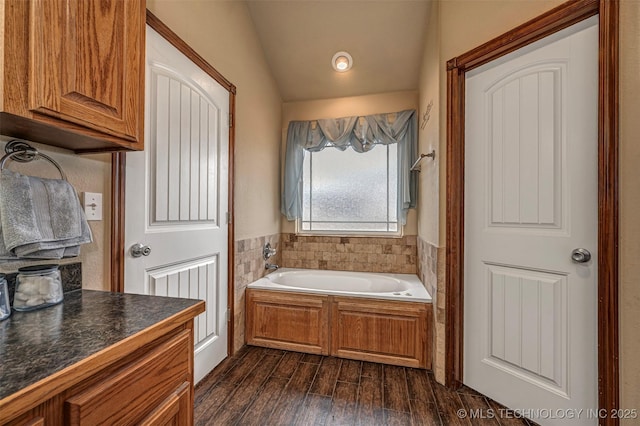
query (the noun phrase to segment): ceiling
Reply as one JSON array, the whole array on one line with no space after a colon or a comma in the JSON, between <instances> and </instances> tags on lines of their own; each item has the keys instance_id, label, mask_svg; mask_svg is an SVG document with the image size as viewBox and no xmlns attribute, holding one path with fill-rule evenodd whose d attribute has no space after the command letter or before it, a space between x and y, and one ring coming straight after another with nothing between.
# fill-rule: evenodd
<instances>
[{"instance_id":1,"label":"ceiling","mask_svg":"<svg viewBox=\"0 0 640 426\"><path fill-rule=\"evenodd\" d=\"M247 4L266 57L284 102L332 98L417 89L430 0L371 0L365 1L343 0L248 0ZM331 58L337 51L348 51L353 58L354 66L349 72L336 73L331 66Z\"/></svg>"}]
</instances>

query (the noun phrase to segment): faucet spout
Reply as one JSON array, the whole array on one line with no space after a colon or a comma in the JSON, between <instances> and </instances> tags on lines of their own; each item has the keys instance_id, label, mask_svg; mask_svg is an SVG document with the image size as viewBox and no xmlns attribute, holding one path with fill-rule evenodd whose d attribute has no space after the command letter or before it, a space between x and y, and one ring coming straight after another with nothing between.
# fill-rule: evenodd
<instances>
[{"instance_id":1,"label":"faucet spout","mask_svg":"<svg viewBox=\"0 0 640 426\"><path fill-rule=\"evenodd\" d=\"M280 267L276 264L272 264L267 262L266 264L265 262L265 269L270 270L276 270Z\"/></svg>"}]
</instances>

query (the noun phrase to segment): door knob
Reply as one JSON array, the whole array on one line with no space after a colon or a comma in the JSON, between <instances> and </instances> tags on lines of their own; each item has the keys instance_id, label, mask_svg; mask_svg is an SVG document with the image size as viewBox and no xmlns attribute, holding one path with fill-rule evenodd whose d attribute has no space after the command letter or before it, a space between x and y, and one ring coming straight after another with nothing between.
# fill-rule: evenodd
<instances>
[{"instance_id":1,"label":"door knob","mask_svg":"<svg viewBox=\"0 0 640 426\"><path fill-rule=\"evenodd\" d=\"M591 254L587 249L581 248L577 248L572 251L571 257L574 262L579 263L584 263L588 262L591 258Z\"/></svg>"},{"instance_id":2,"label":"door knob","mask_svg":"<svg viewBox=\"0 0 640 426\"><path fill-rule=\"evenodd\" d=\"M151 248L148 246L144 245L140 243L135 243L137 244L132 245L130 249L131 256L135 258L143 256L148 256L151 252Z\"/></svg>"}]
</instances>

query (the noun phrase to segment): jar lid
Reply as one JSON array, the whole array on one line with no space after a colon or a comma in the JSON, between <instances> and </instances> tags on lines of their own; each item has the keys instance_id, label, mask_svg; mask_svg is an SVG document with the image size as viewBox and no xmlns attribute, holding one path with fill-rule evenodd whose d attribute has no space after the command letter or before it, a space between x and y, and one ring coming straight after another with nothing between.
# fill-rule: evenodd
<instances>
[{"instance_id":1,"label":"jar lid","mask_svg":"<svg viewBox=\"0 0 640 426\"><path fill-rule=\"evenodd\" d=\"M47 264L43 265L36 265L19 268L18 271L19 273L34 274L48 273L57 270L59 266L54 264Z\"/></svg>"}]
</instances>

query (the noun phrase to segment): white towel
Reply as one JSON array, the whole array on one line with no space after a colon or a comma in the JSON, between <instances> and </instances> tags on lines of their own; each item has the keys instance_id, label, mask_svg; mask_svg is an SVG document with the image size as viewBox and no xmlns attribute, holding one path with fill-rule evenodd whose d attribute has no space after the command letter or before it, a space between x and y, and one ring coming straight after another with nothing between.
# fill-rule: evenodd
<instances>
[{"instance_id":1,"label":"white towel","mask_svg":"<svg viewBox=\"0 0 640 426\"><path fill-rule=\"evenodd\" d=\"M37 178L23 175L3 169L0 178L0 247L0 259L13 260L26 258L39 259L57 259L79 255L79 245L92 242L92 235L75 190L66 180Z\"/></svg>"}]
</instances>

